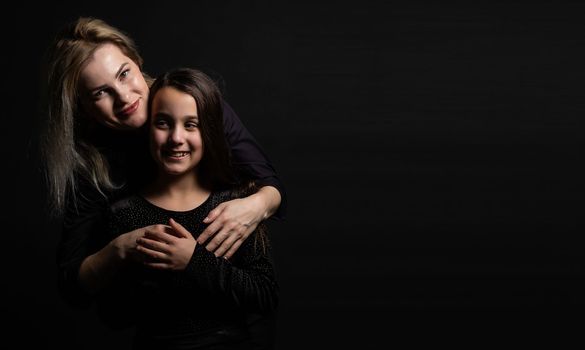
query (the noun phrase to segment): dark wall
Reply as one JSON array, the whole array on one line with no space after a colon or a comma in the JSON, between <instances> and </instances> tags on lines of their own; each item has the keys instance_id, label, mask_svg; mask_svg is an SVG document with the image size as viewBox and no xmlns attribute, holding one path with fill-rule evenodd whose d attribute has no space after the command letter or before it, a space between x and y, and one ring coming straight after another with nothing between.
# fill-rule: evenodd
<instances>
[{"instance_id":1,"label":"dark wall","mask_svg":"<svg viewBox=\"0 0 585 350\"><path fill-rule=\"evenodd\" d=\"M225 97L268 153L289 190L288 220L270 223L282 293L278 339L279 349L359 346L368 349L390 345L413 334L441 330L448 315L457 315L457 329L480 323L506 325L538 319L546 328L553 320L539 315L542 310L559 314L584 310L583 211L583 116L585 109L585 6L576 2L493 2L480 5L443 5L419 2L361 4L337 2L301 5L294 2L244 1L204 1L178 5L167 1L147 7L120 3L61 4L39 12L17 3L12 15L19 24L3 24L5 52L4 98L3 179L6 189L4 215L4 281L2 311L11 325L6 334L23 343L44 343L69 349L122 349L128 345L128 334L112 334L99 325L93 315L69 309L56 294L54 253L58 238L57 224L42 217L43 192L35 149L40 56L57 28L80 15L99 17L128 32L136 41L145 59L145 70L155 75L175 66L199 67L222 79ZM481 326L477 334L503 334Z\"/></svg>"}]
</instances>

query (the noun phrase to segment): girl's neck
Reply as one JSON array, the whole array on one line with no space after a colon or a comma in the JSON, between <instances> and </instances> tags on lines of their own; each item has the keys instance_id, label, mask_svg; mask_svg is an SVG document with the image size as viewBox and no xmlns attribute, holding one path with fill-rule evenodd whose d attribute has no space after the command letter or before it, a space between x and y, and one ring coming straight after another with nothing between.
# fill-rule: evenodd
<instances>
[{"instance_id":1,"label":"girl's neck","mask_svg":"<svg viewBox=\"0 0 585 350\"><path fill-rule=\"evenodd\" d=\"M154 182L147 186L142 196L151 203L164 209L175 211L189 211L201 205L209 196L211 191L203 186L201 184L197 175L191 172L176 176L159 173Z\"/></svg>"}]
</instances>

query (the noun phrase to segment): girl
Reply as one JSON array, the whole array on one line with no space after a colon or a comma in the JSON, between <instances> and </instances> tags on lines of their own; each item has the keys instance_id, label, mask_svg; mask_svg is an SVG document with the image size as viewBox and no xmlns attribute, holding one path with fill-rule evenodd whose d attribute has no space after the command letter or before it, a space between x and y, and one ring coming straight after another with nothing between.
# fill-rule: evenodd
<instances>
[{"instance_id":1,"label":"girl","mask_svg":"<svg viewBox=\"0 0 585 350\"><path fill-rule=\"evenodd\" d=\"M137 239L137 250L144 258L141 263L130 262L113 272L110 281L103 285L100 294L102 314L121 309L111 303L130 303L136 307L131 313L136 317L137 328L135 347L139 349L197 349L211 347L215 349L251 349L253 342L270 342L250 332L248 321L251 315L271 315L277 306L277 287L264 225L260 225L229 260L216 256L197 243L196 238L206 227L202 220L208 211L221 203L243 195L250 190L239 181L230 163L229 149L223 133L223 120L220 94L214 83L203 73L192 69L178 69L162 75L151 87L149 104L150 108L149 137L151 155L154 162L145 185L138 194L128 196L112 204L108 216L108 230L113 240L117 235L145 226L156 225L159 229L147 232Z\"/></svg>"}]
</instances>

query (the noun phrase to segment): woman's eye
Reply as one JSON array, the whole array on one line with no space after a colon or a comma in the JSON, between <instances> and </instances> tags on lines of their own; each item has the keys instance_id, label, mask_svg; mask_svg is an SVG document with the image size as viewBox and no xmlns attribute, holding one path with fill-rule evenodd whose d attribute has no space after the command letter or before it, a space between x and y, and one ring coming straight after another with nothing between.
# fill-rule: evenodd
<instances>
[{"instance_id":1,"label":"woman's eye","mask_svg":"<svg viewBox=\"0 0 585 350\"><path fill-rule=\"evenodd\" d=\"M106 93L105 89L100 89L102 90L99 90L95 92L94 92L93 96L96 100L97 99L101 97Z\"/></svg>"},{"instance_id":2,"label":"woman's eye","mask_svg":"<svg viewBox=\"0 0 585 350\"><path fill-rule=\"evenodd\" d=\"M128 76L130 72L130 69L127 69L123 71L120 75L121 78L124 78Z\"/></svg>"},{"instance_id":3,"label":"woman's eye","mask_svg":"<svg viewBox=\"0 0 585 350\"><path fill-rule=\"evenodd\" d=\"M190 122L185 124L186 128L191 129L197 128L198 126L198 124L194 122Z\"/></svg>"}]
</instances>

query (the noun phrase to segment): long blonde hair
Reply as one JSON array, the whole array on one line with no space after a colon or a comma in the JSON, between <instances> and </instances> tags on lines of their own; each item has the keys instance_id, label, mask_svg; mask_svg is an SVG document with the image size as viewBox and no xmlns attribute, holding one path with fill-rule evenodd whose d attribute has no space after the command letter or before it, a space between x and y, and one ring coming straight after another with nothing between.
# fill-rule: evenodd
<instances>
[{"instance_id":1,"label":"long blonde hair","mask_svg":"<svg viewBox=\"0 0 585 350\"><path fill-rule=\"evenodd\" d=\"M66 197L70 195L75 204L77 200L76 193L79 175L104 196L107 191L116 188L110 176L108 162L102 153L79 131L90 122L90 118L82 117L79 103L78 84L80 73L98 47L109 43L114 44L142 70L143 61L133 40L119 30L98 19L85 17L81 17L65 27L57 36L47 52L46 83L46 117L41 142L41 151L48 188L52 214L60 215L64 212ZM145 78L149 84L152 80L145 74Z\"/></svg>"}]
</instances>

